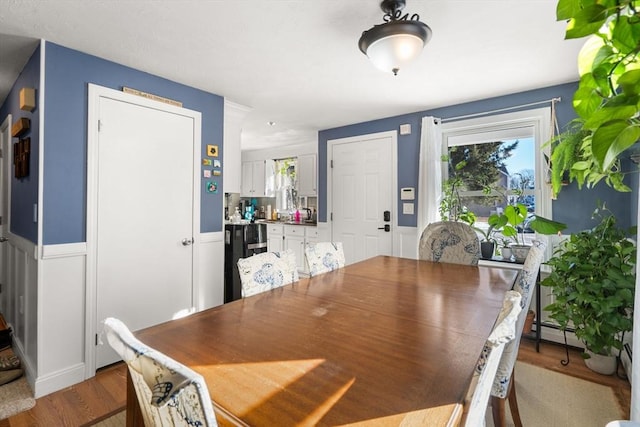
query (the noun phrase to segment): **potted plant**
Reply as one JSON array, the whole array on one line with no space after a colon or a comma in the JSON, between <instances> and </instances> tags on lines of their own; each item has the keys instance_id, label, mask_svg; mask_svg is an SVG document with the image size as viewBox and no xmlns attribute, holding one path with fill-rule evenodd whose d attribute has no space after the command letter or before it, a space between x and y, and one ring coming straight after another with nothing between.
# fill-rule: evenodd
<instances>
[{"instance_id":1,"label":"potted plant","mask_svg":"<svg viewBox=\"0 0 640 427\"><path fill-rule=\"evenodd\" d=\"M612 213L603 204L594 211L593 218L600 221L593 229L573 234L567 239L563 241L552 257L546 264L552 267L550 275L541 282L542 286L549 287L554 297L554 302L545 308L563 331L569 328L574 327L576 337L584 343L586 349L583 355L588 366L598 372L608 374L615 372L616 362L613 350L622 348L622 333L632 330L632 312L634 299L636 251L634 243L627 238L636 230L625 231L616 226L616 220ZM600 361L605 358L606 367L599 367L596 363Z\"/></svg>"},{"instance_id":2,"label":"potted plant","mask_svg":"<svg viewBox=\"0 0 640 427\"><path fill-rule=\"evenodd\" d=\"M524 236L525 230L529 229L543 235L550 235L558 233L566 228L566 224L551 220L528 212L527 207L520 203L506 205L502 214L492 214L489 219L490 223L492 220L501 231L503 236L514 239L515 243L510 245L513 254L518 262L523 262L528 252L530 246L525 243Z\"/></svg>"},{"instance_id":3,"label":"potted plant","mask_svg":"<svg viewBox=\"0 0 640 427\"><path fill-rule=\"evenodd\" d=\"M482 237L480 244L482 258L487 259L491 259L495 251L496 244L497 238L493 235L497 232L501 231L501 227L499 225L499 217L496 215L491 215L488 219L488 228L486 229L479 227L474 226L474 222L471 225ZM474 218L475 221L475 215Z\"/></svg>"},{"instance_id":4,"label":"potted plant","mask_svg":"<svg viewBox=\"0 0 640 427\"><path fill-rule=\"evenodd\" d=\"M550 141L552 178L554 197L560 191L563 179L567 177L569 181L576 181L580 188L585 184L589 189L602 180L617 191L631 191L624 183L620 160L621 155L635 146L640 137L637 100L640 95L640 70L637 66L640 56L640 31L633 30L638 26L638 0L577 2L573 0L559 0L556 9L557 21L567 21L565 39L574 39L588 37L578 56L579 83L573 97L573 106L579 118L571 123L567 130Z\"/></svg>"}]
</instances>

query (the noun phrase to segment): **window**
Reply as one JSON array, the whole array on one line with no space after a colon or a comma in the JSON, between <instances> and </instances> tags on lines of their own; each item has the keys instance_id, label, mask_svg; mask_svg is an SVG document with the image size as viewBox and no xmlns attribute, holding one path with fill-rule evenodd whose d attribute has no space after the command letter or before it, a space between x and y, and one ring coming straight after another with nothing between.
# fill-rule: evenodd
<instances>
[{"instance_id":1,"label":"window","mask_svg":"<svg viewBox=\"0 0 640 427\"><path fill-rule=\"evenodd\" d=\"M275 159L275 185L276 209L281 212L287 212L297 207L296 172L297 162L297 158L288 158L284 159Z\"/></svg>"},{"instance_id":2,"label":"window","mask_svg":"<svg viewBox=\"0 0 640 427\"><path fill-rule=\"evenodd\" d=\"M447 164L443 166L443 182L456 178L462 205L467 207L477 215L477 226L484 227L490 213L500 213L506 205L516 202L524 204L531 214L535 213L551 219L550 189L546 183L546 163L542 145L549 139L547 133L550 128L550 108L525 111L446 123L442 125L442 153L446 155ZM530 240L534 236L525 225L524 230Z\"/></svg>"}]
</instances>

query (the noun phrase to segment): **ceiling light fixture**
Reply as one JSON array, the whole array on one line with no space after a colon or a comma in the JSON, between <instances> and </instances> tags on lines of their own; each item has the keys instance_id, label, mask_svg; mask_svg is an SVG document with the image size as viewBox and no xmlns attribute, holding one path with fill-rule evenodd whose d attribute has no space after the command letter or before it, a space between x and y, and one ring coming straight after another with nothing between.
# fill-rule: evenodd
<instances>
[{"instance_id":1,"label":"ceiling light fixture","mask_svg":"<svg viewBox=\"0 0 640 427\"><path fill-rule=\"evenodd\" d=\"M363 32L359 42L359 48L373 63L377 68L397 75L399 69L409 63L417 57L431 37L431 29L421 21L418 14L409 15L400 13L406 4L406 0L383 0L380 5L381 9L385 12L383 24L375 25L370 29Z\"/></svg>"}]
</instances>

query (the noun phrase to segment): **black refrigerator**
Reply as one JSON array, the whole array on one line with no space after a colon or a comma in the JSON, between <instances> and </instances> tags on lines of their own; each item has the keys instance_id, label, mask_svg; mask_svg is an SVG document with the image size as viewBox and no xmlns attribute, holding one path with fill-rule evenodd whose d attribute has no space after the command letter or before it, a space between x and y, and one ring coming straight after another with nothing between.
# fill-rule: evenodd
<instances>
[{"instance_id":1,"label":"black refrigerator","mask_svg":"<svg viewBox=\"0 0 640 427\"><path fill-rule=\"evenodd\" d=\"M224 304L241 298L241 283L237 263L238 259L250 257L255 254L267 251L267 224L261 223L244 223L240 224L225 224L225 263Z\"/></svg>"}]
</instances>

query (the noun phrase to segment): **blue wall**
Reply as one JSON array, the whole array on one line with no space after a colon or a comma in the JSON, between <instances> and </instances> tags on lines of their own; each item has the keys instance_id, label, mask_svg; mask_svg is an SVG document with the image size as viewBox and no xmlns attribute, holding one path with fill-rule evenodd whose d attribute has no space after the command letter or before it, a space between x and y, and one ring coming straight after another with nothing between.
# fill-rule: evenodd
<instances>
[{"instance_id":1,"label":"blue wall","mask_svg":"<svg viewBox=\"0 0 640 427\"><path fill-rule=\"evenodd\" d=\"M432 116L444 119L506 108L561 97L562 101L556 105L556 113L561 130L575 115L571 102L578 83L569 83L515 94L392 117L325 130L319 132L318 153L319 183L319 221L326 221L327 191L327 141L342 138L387 131L397 131L401 124L411 123L412 133L404 136L398 135L398 196L402 187L416 187L417 198L422 196L418 184L418 167L421 121L423 116ZM575 185L563 188L557 200L553 201L554 219L568 224L567 233L592 227L591 214L595 208L598 200L606 201L619 220L619 224L626 227L637 222L630 207L636 199L635 193L618 193L600 183L592 190L579 191ZM417 214L410 215L399 214L398 226L417 227ZM630 185L637 176L632 175L628 178ZM401 202L398 198L398 212L402 212Z\"/></svg>"},{"instance_id":2,"label":"blue wall","mask_svg":"<svg viewBox=\"0 0 640 427\"><path fill-rule=\"evenodd\" d=\"M10 231L37 244L38 225L33 219L34 206L38 201L39 163L39 118L40 106L38 102L40 87L40 49L39 44L14 84L4 103L0 108L0 123L11 113L13 123L22 118L30 118L30 129L19 138L30 138L30 149L29 176L18 179L14 178L14 170L12 165L11 172L11 201L10 212L11 218ZM19 105L19 93L21 88L34 88L36 92L36 108L31 112L20 110ZM18 142L18 138L12 138L12 143Z\"/></svg>"},{"instance_id":3,"label":"blue wall","mask_svg":"<svg viewBox=\"0 0 640 427\"><path fill-rule=\"evenodd\" d=\"M205 156L207 143L218 145L222 159L224 98L105 60L47 42L45 50L45 125L44 162L43 244L60 244L86 241L87 133L88 84L91 83L118 90L125 86L182 102L184 107L202 113L202 156ZM206 193L206 189L201 185L201 232L222 231L222 216L223 194ZM223 188L222 176L217 178L219 189Z\"/></svg>"}]
</instances>

